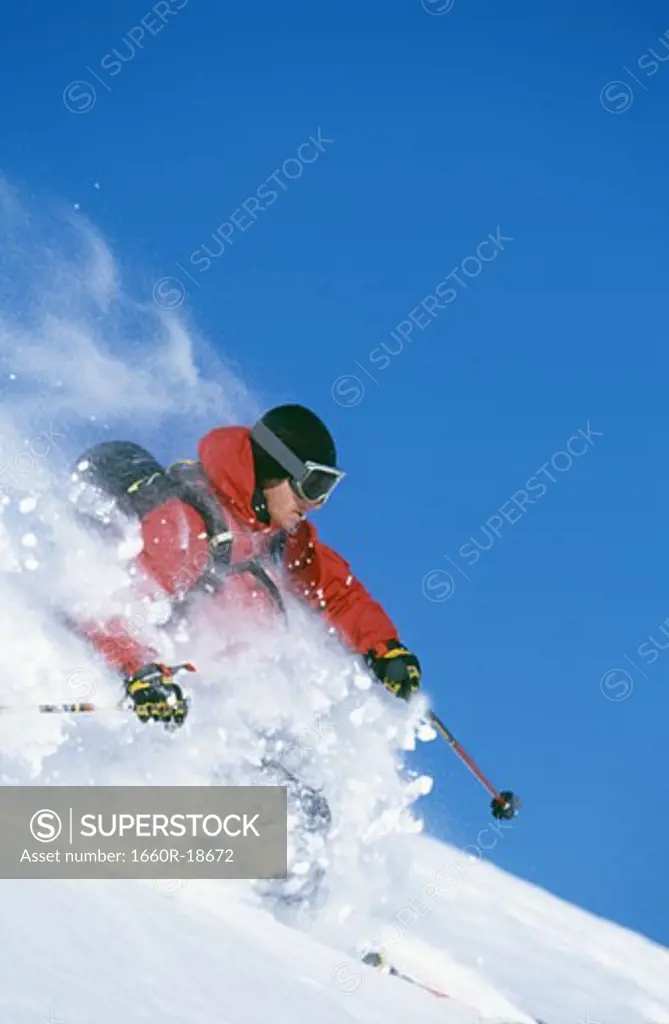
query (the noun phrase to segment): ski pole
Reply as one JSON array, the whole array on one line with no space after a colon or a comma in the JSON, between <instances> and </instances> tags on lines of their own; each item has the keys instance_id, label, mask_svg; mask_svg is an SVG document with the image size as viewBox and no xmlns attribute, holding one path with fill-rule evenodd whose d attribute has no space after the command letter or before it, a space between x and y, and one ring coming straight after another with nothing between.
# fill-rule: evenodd
<instances>
[{"instance_id":1,"label":"ski pole","mask_svg":"<svg viewBox=\"0 0 669 1024\"><path fill-rule=\"evenodd\" d=\"M0 713L15 712L57 713L72 714L97 712L128 711L132 710L125 702L125 697L117 705L100 705L88 702L64 703L49 703L18 705L0 705ZM171 667L159 666L174 676L180 671L196 672L197 670L192 663L187 662Z\"/></svg>"},{"instance_id":2,"label":"ski pole","mask_svg":"<svg viewBox=\"0 0 669 1024\"><path fill-rule=\"evenodd\" d=\"M429 721L437 730L484 788L492 795L491 808L493 816L502 819L509 820L515 817L520 807L520 799L511 791L503 791L499 792L485 776L470 756L436 714L429 712Z\"/></svg>"},{"instance_id":3,"label":"ski pole","mask_svg":"<svg viewBox=\"0 0 669 1024\"><path fill-rule=\"evenodd\" d=\"M90 703L64 703L60 704L42 704L20 705L0 705L0 713L14 712L18 713L25 712L48 713L83 713L109 711L125 710L122 706L116 705L103 706Z\"/></svg>"}]
</instances>

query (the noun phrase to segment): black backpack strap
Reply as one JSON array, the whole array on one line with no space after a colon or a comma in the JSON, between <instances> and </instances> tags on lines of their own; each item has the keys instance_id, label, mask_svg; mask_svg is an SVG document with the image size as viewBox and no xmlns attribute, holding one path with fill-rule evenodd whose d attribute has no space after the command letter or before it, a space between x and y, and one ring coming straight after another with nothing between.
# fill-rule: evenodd
<instances>
[{"instance_id":1,"label":"black backpack strap","mask_svg":"<svg viewBox=\"0 0 669 1024\"><path fill-rule=\"evenodd\" d=\"M227 575L237 574L246 572L253 576L267 590L282 614L286 617L286 608L278 586L264 568L256 562L252 560L235 563L227 569Z\"/></svg>"},{"instance_id":2,"label":"black backpack strap","mask_svg":"<svg viewBox=\"0 0 669 1024\"><path fill-rule=\"evenodd\" d=\"M271 560L276 564L282 564L284 553L288 538L286 531L281 530L271 538L269 545L269 555Z\"/></svg>"},{"instance_id":3,"label":"black backpack strap","mask_svg":"<svg viewBox=\"0 0 669 1024\"><path fill-rule=\"evenodd\" d=\"M174 463L168 467L167 474L176 487L180 498L198 512L204 521L212 556L217 566L229 566L231 560L233 536L226 518L219 502L211 491L202 468L198 462L184 460Z\"/></svg>"},{"instance_id":4,"label":"black backpack strap","mask_svg":"<svg viewBox=\"0 0 669 1024\"><path fill-rule=\"evenodd\" d=\"M184 461L173 464L168 470L170 477L178 481L182 491L183 500L191 504L201 515L206 525L213 561L213 565L206 570L196 588L212 591L218 588L227 576L246 572L253 576L269 593L279 609L285 616L286 610L279 588L264 568L253 559L231 564L232 542L233 536L220 504L211 490L205 473L199 463ZM287 535L282 531L270 541L269 553L271 560L279 562L282 557Z\"/></svg>"}]
</instances>

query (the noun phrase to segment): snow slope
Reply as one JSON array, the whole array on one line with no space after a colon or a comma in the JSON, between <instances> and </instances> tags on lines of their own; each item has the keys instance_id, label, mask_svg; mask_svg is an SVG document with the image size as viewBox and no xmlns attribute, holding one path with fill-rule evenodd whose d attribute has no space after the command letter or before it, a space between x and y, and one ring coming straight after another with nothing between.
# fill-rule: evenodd
<instances>
[{"instance_id":1,"label":"snow slope","mask_svg":"<svg viewBox=\"0 0 669 1024\"><path fill-rule=\"evenodd\" d=\"M259 1024L270 1020L286 1024L309 1020L319 1024L433 1022L492 1020L528 1021L528 1012L551 1024L586 1022L608 1024L665 1024L669 1019L669 953L644 939L591 916L485 864L477 864L452 893L447 905L437 904L394 944L393 957L413 966L463 1000L442 1000L362 966L335 945L334 931L328 945L307 934L283 926L250 902L235 883L190 882L170 892L167 882L2 882L0 889L3 922L0 961L0 1020L9 1024L35 1024L43 1020L76 1024ZM421 837L411 837L416 891L458 857L457 851Z\"/></svg>"}]
</instances>

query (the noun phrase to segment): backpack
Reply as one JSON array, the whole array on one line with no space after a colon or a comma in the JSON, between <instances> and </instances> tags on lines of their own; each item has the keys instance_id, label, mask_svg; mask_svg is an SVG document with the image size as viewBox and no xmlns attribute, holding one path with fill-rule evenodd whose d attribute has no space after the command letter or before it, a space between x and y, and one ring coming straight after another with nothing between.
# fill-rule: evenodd
<instances>
[{"instance_id":1,"label":"backpack","mask_svg":"<svg viewBox=\"0 0 669 1024\"><path fill-rule=\"evenodd\" d=\"M277 586L265 570L254 560L231 564L233 536L221 505L211 490L200 463L189 461L179 461L165 468L142 446L129 441L110 441L97 444L82 453L73 469L77 480L92 487L94 491L112 500L116 508L130 518L142 519L146 514L167 501L176 498L194 508L204 521L211 555L209 563L192 589L215 593L224 583L227 576L247 571L267 588L281 611L285 613L284 604ZM282 555L285 536L278 535L269 554L276 560Z\"/></svg>"}]
</instances>

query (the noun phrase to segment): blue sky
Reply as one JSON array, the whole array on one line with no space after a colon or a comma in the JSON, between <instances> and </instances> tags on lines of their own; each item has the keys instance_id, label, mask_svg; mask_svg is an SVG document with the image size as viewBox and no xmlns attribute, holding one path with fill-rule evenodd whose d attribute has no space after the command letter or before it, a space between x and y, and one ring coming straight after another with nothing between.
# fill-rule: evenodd
<instances>
[{"instance_id":1,"label":"blue sky","mask_svg":"<svg viewBox=\"0 0 669 1024\"><path fill-rule=\"evenodd\" d=\"M420 655L433 705L500 787L514 786L525 800L521 817L488 854L493 860L571 900L669 944L667 796L669 705L668 572L666 268L669 69L669 44L660 42L669 21L659 2L494 3L490 0L346 0L292 4L117 0L113 5L8 1L4 7L0 68L3 171L26 192L81 203L145 295L165 304L180 302L221 352L233 359L267 404L296 399L314 407L333 425L348 478L319 522L325 539L340 549L398 622L402 637ZM429 830L464 845L488 823L487 798L447 749L434 743L414 759L438 781L425 809Z\"/></svg>"}]
</instances>

